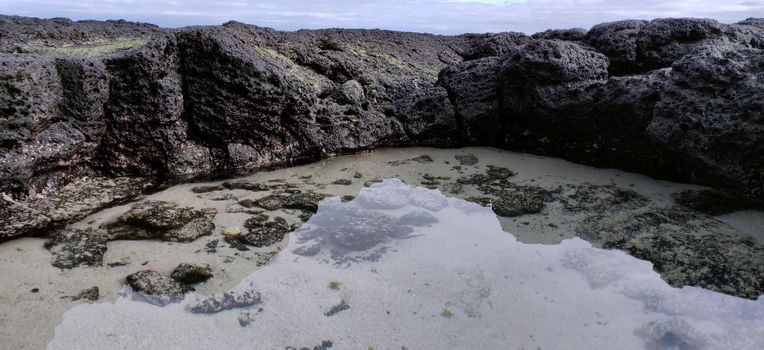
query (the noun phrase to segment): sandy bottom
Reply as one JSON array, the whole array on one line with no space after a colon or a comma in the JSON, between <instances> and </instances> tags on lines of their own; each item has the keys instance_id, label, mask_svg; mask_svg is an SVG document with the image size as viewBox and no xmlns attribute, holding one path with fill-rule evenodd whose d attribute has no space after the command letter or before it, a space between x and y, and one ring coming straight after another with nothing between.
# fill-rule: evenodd
<instances>
[{"instance_id":1,"label":"sandy bottom","mask_svg":"<svg viewBox=\"0 0 764 350\"><path fill-rule=\"evenodd\" d=\"M230 190L236 199L217 200L216 194L194 194L191 187L219 182L178 185L142 199L170 201L197 208L217 208L216 233L187 244L152 241L110 241L102 267L82 267L63 271L50 265L51 255L43 246L45 238L24 238L0 244L0 336L2 349L43 349L55 338L50 348L109 348L107 339L134 348L163 348L162 341L171 348L213 348L223 344L240 345L262 342L264 348L315 346L324 338L333 340L336 348L392 349L449 348L457 338L480 348L496 348L497 344L553 348L548 339L567 340L592 349L591 335L626 348L640 348L656 337L635 335L655 328L646 324L657 320L644 310L645 300L628 295L612 280L603 289L591 281L596 271L567 266L558 280L556 273L530 288L517 287L533 281L543 268L562 269L565 250L587 251L593 249L575 236L576 217L557 215L554 206L539 214L497 219L488 208L478 212L479 222L464 217L462 222L438 213L438 223L417 232L427 239L410 239L417 244L389 247L399 252L381 257L390 259L391 269L381 277L367 274L376 266L368 260L340 268L319 259L299 258L307 264L288 265L296 233L275 246L242 252L222 244L211 254L203 249L213 239L222 240L222 230L227 227L241 227L250 214L225 212L238 200L258 198L268 193ZM243 179L266 184L286 182L334 196L357 195L367 181L396 178L413 185L421 184L424 175L458 177L484 172L487 165L506 167L518 173L511 182L549 188L572 184L613 185L632 190L649 199L652 206L672 205L671 193L700 187L657 180L645 176L611 169L598 169L555 159L485 148L454 149L406 148L382 150L364 155L339 157L293 168L258 173ZM430 274L444 264L443 255L456 259L446 272L471 274L468 262L480 255L478 250L468 252L466 243L490 250L484 278L490 286L491 301L479 302L477 313L493 315L499 309L504 314L519 306L523 294L543 295L571 307L558 317L574 319L604 292L602 310L591 314L607 315L615 328L588 334L586 328L603 320L587 319L556 331L566 337L554 338L543 315L528 320L528 314L551 307L540 299L513 312L521 317L486 316L476 321L455 297L422 294L433 302L422 303L423 298L405 299L404 285L431 283L476 283L431 274L424 280L398 279L398 267L420 251L428 249L415 273ZM252 285L263 294L265 309L247 328L235 322L241 311L226 311L214 317L187 314L180 305L161 308L134 301L124 287L124 276L146 268L167 274L180 262L209 263L216 277L197 286L197 295L204 296ZM744 211L716 217L721 221L758 240L763 241L764 212ZM712 345L721 338L706 327L749 326L749 324L697 314L696 320L714 318L718 324L699 326L689 319L690 327L684 331L704 335L694 338ZM101 211L71 226L75 228L95 227L111 221L131 208L129 204ZM615 251L608 264L626 260L661 291L679 291L659 284L660 280L647 264ZM94 285L100 288L101 300L91 306L65 298ZM321 318L327 307L345 297L351 308L326 320ZM459 154L474 154L480 162L454 169ZM289 242L290 248L278 255L277 263L255 273L274 253L283 250ZM297 223L296 212L279 210L265 213L284 217ZM317 316L322 322L313 332L283 333L288 329L309 329ZM517 283L506 283L498 263L518 265L505 273ZM546 250L554 255L548 267L535 258ZM359 323L357 337L336 330ZM326 288L326 284L335 279L344 284L340 292ZM469 229L473 224L477 237L464 238L457 231ZM395 318L405 310L418 310L418 317ZM291 299L299 308L291 313L281 309ZM426 153L434 161L425 163L410 160ZM449 248L433 245L446 237L454 243ZM502 249L521 252L501 261ZM481 194L468 188L456 197L469 197ZM384 309L394 315L383 321L376 313ZM331 185L337 179L351 179L351 185ZM380 306L369 305L369 298L384 298ZM448 233L444 237L431 232L434 226ZM198 334L208 335L213 343L200 341ZM468 326L470 337L457 337ZM664 292L681 299L684 292ZM282 275L281 271L291 271L302 277ZM446 308L454 317L439 315ZM532 243L556 244L552 246L526 245ZM570 284L576 293L564 293ZM130 343L141 339L151 342L140 344ZM441 257L430 248L442 249ZM474 326L487 327L482 334ZM640 312L640 317L623 317ZM417 341L426 332L430 337ZM451 212L455 218L465 213ZM503 230L513 235L497 235ZM144 323L154 318L158 323Z\"/></svg>"}]
</instances>

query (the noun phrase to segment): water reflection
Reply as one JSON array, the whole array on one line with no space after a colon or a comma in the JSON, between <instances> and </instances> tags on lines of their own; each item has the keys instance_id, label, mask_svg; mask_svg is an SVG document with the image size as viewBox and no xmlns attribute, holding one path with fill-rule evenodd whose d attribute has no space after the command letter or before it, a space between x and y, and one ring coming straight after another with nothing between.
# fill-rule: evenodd
<instances>
[{"instance_id":1,"label":"water reflection","mask_svg":"<svg viewBox=\"0 0 764 350\"><path fill-rule=\"evenodd\" d=\"M280 349L316 345L329 340L334 349L505 349L509 348L708 349L764 349L764 298L750 301L695 288L674 289L662 281L649 262L638 260L621 252L597 249L577 238L552 246L522 244L503 231L491 210L459 199L445 198L436 191L410 187L397 180L388 180L363 190L355 200L343 204L338 198L323 199L315 216L290 237L289 248L266 267L251 274L233 291L214 297L190 295L181 303L159 307L134 300L129 293L113 303L80 305L67 312L49 349L157 348L186 349L232 348ZM190 312L210 305L217 306L208 315Z\"/></svg>"}]
</instances>

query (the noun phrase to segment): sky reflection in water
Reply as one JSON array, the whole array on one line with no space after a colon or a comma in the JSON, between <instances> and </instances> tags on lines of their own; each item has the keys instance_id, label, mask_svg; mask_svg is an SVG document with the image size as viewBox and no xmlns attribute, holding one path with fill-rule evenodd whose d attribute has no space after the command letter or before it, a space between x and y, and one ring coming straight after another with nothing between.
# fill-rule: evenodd
<instances>
[{"instance_id":1,"label":"sky reflection in water","mask_svg":"<svg viewBox=\"0 0 764 350\"><path fill-rule=\"evenodd\" d=\"M458 349L554 348L665 349L763 349L764 341L764 297L754 302L692 287L670 288L652 269L652 265L619 251L600 250L579 239L567 240L558 245L530 245L517 242L512 235L504 233L491 210L463 200L443 197L438 191L412 187L394 179L363 189L355 200L343 204L338 198L325 199L309 222L291 235L289 245L272 263L248 276L232 293L260 292L261 304L210 314L195 314L187 311L205 297L190 294L182 303L159 307L141 302L128 291L114 303L79 305L66 313L48 349L156 348L179 349L239 348L282 349L288 346L313 346L329 338L337 349Z\"/></svg>"}]
</instances>

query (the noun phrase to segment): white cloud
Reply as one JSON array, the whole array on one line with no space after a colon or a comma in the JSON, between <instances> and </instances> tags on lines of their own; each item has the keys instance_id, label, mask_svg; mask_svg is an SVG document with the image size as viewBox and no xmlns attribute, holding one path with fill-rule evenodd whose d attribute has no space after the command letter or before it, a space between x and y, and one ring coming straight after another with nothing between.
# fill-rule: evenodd
<instances>
[{"instance_id":1,"label":"white cloud","mask_svg":"<svg viewBox=\"0 0 764 350\"><path fill-rule=\"evenodd\" d=\"M628 0L404 0L400 1L380 0L241 0L233 1L169 0L20 0L0 0L0 13L40 17L69 17L75 19L123 19L150 22L169 27L200 24L218 24L232 20L289 30L304 28L338 27L357 28L381 28L397 30L422 31L450 34L468 32L522 31L530 33L550 28L589 27L600 22L634 18L644 19L673 16L714 18L724 22L735 22L748 17L764 17L764 0L642 0L638 1Z\"/></svg>"}]
</instances>

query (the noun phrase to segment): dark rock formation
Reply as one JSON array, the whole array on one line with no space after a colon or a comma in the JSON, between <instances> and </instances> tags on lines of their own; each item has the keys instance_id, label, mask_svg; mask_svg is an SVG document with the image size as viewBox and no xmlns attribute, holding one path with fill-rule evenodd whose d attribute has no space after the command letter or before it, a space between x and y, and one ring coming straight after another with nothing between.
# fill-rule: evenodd
<instances>
[{"instance_id":1,"label":"dark rock formation","mask_svg":"<svg viewBox=\"0 0 764 350\"><path fill-rule=\"evenodd\" d=\"M214 217L214 213L209 213L202 210L195 210L189 207L180 207L173 203L161 201L146 201L135 205L114 222L101 225L108 233L109 239L113 240L124 239L128 240L143 239L160 239L173 242L188 242L193 241L199 237L209 235L214 231L215 225L210 217Z\"/></svg>"},{"instance_id":2,"label":"dark rock formation","mask_svg":"<svg viewBox=\"0 0 764 350\"><path fill-rule=\"evenodd\" d=\"M762 87L764 29L759 18L728 25L705 19L666 19L604 23L589 30L551 30L530 37L517 33L477 34L442 36L374 30L307 30L284 32L233 22L219 26L164 29L141 23L50 20L0 16L0 192L4 193L0 207L1 239L49 230L116 201L128 199L142 192L135 186L121 186L96 202L49 218L39 207L64 193L67 185L94 176L112 178L125 176L158 179L183 179L234 174L384 146L423 145L450 146L470 145L491 146L561 157L586 164L627 169L665 178L720 187L757 200L764 194L764 147ZM72 203L90 193L81 188L62 199Z\"/></svg>"},{"instance_id":3,"label":"dark rock formation","mask_svg":"<svg viewBox=\"0 0 764 350\"><path fill-rule=\"evenodd\" d=\"M262 299L260 293L253 290L246 290L244 291L230 291L199 301L189 303L186 307L186 311L193 313L215 313L226 310L237 308L243 308L262 303Z\"/></svg>"},{"instance_id":4,"label":"dark rock formation","mask_svg":"<svg viewBox=\"0 0 764 350\"><path fill-rule=\"evenodd\" d=\"M185 294L194 289L186 284L178 282L171 278L151 270L142 270L127 276L126 280L128 284L134 291L139 293L149 302L158 305L164 305L181 300Z\"/></svg>"},{"instance_id":5,"label":"dark rock formation","mask_svg":"<svg viewBox=\"0 0 764 350\"><path fill-rule=\"evenodd\" d=\"M70 229L55 232L52 236L52 239L45 244L46 248L49 249L54 257L52 265L59 268L66 269L74 268L82 265L87 266L101 266L103 262L103 256L107 249L107 244L108 238L104 232L90 229L86 230Z\"/></svg>"},{"instance_id":6,"label":"dark rock formation","mask_svg":"<svg viewBox=\"0 0 764 350\"><path fill-rule=\"evenodd\" d=\"M76 295L71 297L72 302L73 301L83 300L93 301L97 301L100 297L100 291L98 286L94 286L87 289L81 291Z\"/></svg>"},{"instance_id":7,"label":"dark rock formation","mask_svg":"<svg viewBox=\"0 0 764 350\"><path fill-rule=\"evenodd\" d=\"M181 283L188 284L194 284L206 281L214 276L211 268L208 264L202 265L198 265L186 263L181 263L175 268L171 274L171 278Z\"/></svg>"},{"instance_id":8,"label":"dark rock formation","mask_svg":"<svg viewBox=\"0 0 764 350\"><path fill-rule=\"evenodd\" d=\"M604 248L615 248L627 251L633 256L652 262L655 268L670 285L677 287L690 285L747 298L756 299L762 294L762 276L764 276L764 245L751 238L734 234L719 221L676 207L669 207L634 213L626 216L611 215L613 212L588 216L575 231L582 238L600 243Z\"/></svg>"},{"instance_id":9,"label":"dark rock formation","mask_svg":"<svg viewBox=\"0 0 764 350\"><path fill-rule=\"evenodd\" d=\"M686 190L672 194L673 199L679 204L686 208L710 215L719 215L741 210L756 208L756 203L751 203L748 199L733 193L717 190Z\"/></svg>"}]
</instances>

